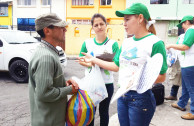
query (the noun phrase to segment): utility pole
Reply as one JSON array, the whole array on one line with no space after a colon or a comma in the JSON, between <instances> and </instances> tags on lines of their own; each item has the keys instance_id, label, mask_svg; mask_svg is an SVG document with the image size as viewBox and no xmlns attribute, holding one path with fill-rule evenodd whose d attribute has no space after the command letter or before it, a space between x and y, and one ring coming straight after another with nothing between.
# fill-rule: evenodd
<instances>
[{"instance_id":1,"label":"utility pole","mask_svg":"<svg viewBox=\"0 0 194 126\"><path fill-rule=\"evenodd\" d=\"M52 13L52 10L51 12L52 8L52 0L50 0L50 13Z\"/></svg>"}]
</instances>

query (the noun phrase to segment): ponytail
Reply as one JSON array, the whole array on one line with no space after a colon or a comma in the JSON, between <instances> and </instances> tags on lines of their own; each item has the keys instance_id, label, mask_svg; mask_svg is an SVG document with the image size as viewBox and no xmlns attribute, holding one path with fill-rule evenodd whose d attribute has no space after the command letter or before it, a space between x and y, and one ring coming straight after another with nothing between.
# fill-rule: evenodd
<instances>
[{"instance_id":1,"label":"ponytail","mask_svg":"<svg viewBox=\"0 0 194 126\"><path fill-rule=\"evenodd\" d=\"M156 35L156 31L154 25L153 24L149 27L148 31L151 32L151 33Z\"/></svg>"},{"instance_id":2,"label":"ponytail","mask_svg":"<svg viewBox=\"0 0 194 126\"><path fill-rule=\"evenodd\" d=\"M156 31L154 26L155 25L151 24L148 29L149 33L150 31L151 33L156 35ZM149 18L149 21L151 21L151 18Z\"/></svg>"}]
</instances>

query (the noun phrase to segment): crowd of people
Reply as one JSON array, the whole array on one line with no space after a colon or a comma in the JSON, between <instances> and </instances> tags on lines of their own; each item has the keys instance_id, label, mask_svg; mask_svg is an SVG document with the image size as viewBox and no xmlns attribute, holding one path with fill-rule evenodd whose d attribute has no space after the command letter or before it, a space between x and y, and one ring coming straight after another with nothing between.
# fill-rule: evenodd
<instances>
[{"instance_id":1,"label":"crowd of people","mask_svg":"<svg viewBox=\"0 0 194 126\"><path fill-rule=\"evenodd\" d=\"M85 71L86 76L90 70L92 65L97 64L101 69L101 73L103 77L108 94L107 98L100 102L99 106L100 122L100 126L108 126L109 120L109 106L114 90L113 81L114 83L113 72L119 72L118 84L121 86L129 83L130 78L134 73L134 71L138 71L142 65L146 61L146 57L152 57L159 52L162 55L163 63L159 74L154 83L155 84L164 82L166 78L166 71L170 76L169 80L172 80L172 88L170 96L165 98L167 100L176 100L179 87L182 82L182 95L177 103L170 105L184 112L189 99L191 99L190 109L190 113L180 116L184 119L194 119L194 61L192 58L194 55L194 23L193 16L185 16L177 26L184 29L185 33L179 37L177 44L170 44L165 46L164 42L156 36L156 32L147 7L141 3L134 3L128 9L115 11L118 17L124 17L124 27L127 34L131 36L131 37L125 39L120 48L115 40L109 39L106 33L107 24L106 19L102 14L94 14L91 20L91 24L96 36L95 38L86 39L82 45L79 57L78 63L86 68ZM31 121L31 126L64 126L65 122L67 99L67 94L74 94L78 91L79 87L75 81L71 79L67 81L64 78L60 63L58 59L59 55L55 47L60 43L64 42L67 23L63 21L54 13L44 14L36 18L35 23L36 31L41 37L41 43L34 54L29 65L29 93L30 99ZM119 122L121 126L149 126L150 123L156 108L156 102L153 94L150 88L142 94L137 92L137 87L134 87L117 100L117 107ZM167 72L168 66L167 64L166 49L168 50L172 47L176 51L178 59ZM104 53L114 55L114 58L110 62L96 57ZM88 125L93 126L94 124L94 120Z\"/></svg>"}]
</instances>

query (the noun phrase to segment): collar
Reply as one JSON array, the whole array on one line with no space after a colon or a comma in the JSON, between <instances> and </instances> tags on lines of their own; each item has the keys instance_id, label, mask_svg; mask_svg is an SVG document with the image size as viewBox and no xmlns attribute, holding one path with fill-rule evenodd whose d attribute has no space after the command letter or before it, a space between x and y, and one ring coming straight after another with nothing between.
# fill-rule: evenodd
<instances>
[{"instance_id":1,"label":"collar","mask_svg":"<svg viewBox=\"0 0 194 126\"><path fill-rule=\"evenodd\" d=\"M41 40L40 42L45 45L51 49L59 55L59 51L52 45L46 41L45 40Z\"/></svg>"}]
</instances>

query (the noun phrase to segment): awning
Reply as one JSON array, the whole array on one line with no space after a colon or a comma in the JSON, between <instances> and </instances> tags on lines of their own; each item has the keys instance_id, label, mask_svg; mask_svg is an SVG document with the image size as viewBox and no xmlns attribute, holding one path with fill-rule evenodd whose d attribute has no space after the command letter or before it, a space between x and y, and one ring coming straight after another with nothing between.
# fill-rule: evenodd
<instances>
[{"instance_id":1,"label":"awning","mask_svg":"<svg viewBox=\"0 0 194 126\"><path fill-rule=\"evenodd\" d=\"M0 7L8 7L8 2L0 2Z\"/></svg>"}]
</instances>

